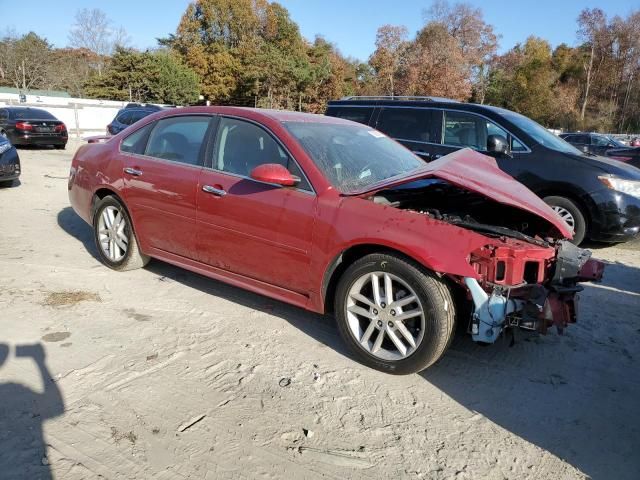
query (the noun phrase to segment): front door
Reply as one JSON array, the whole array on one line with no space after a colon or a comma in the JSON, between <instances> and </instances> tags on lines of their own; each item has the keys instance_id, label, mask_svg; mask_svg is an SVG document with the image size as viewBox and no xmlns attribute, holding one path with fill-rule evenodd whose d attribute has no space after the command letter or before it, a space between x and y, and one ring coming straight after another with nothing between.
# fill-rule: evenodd
<instances>
[{"instance_id":1,"label":"front door","mask_svg":"<svg viewBox=\"0 0 640 480\"><path fill-rule=\"evenodd\" d=\"M221 117L212 156L201 174L197 194L197 223L198 227L197 246L201 262L244 276L301 293L307 293L311 288L309 274L310 254L316 202L316 196L295 161L267 131L254 123L234 118ZM249 177L254 167L265 163L281 163L302 180L296 187L282 187L255 181Z\"/></svg>"},{"instance_id":2,"label":"front door","mask_svg":"<svg viewBox=\"0 0 640 480\"><path fill-rule=\"evenodd\" d=\"M198 178L202 169L203 147L211 116L180 116L166 118L149 125L129 136L122 142L121 153L123 162L124 196L139 237L144 245L188 258L195 258L196 206Z\"/></svg>"}]
</instances>

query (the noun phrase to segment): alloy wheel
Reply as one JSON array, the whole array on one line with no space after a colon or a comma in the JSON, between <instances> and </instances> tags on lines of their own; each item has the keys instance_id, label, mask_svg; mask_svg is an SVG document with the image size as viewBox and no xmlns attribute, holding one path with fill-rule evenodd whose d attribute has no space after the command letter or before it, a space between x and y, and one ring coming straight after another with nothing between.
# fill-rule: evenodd
<instances>
[{"instance_id":1,"label":"alloy wheel","mask_svg":"<svg viewBox=\"0 0 640 480\"><path fill-rule=\"evenodd\" d=\"M573 231L575 231L575 219L573 215L566 209L560 206L552 206L552 208L556 213L561 218L566 222Z\"/></svg>"},{"instance_id":2,"label":"alloy wheel","mask_svg":"<svg viewBox=\"0 0 640 480\"><path fill-rule=\"evenodd\" d=\"M370 354L380 359L395 361L404 359L414 353L423 341L425 329L425 317L422 305L417 295L409 285L396 275L378 271L363 275L354 282L349 291L346 304L346 317L350 332L360 347Z\"/></svg>"},{"instance_id":3,"label":"alloy wheel","mask_svg":"<svg viewBox=\"0 0 640 480\"><path fill-rule=\"evenodd\" d=\"M118 262L124 258L127 253L129 246L129 231L127 221L123 212L115 206L109 205L102 210L98 221L98 235L100 248L105 256L113 262Z\"/></svg>"}]
</instances>

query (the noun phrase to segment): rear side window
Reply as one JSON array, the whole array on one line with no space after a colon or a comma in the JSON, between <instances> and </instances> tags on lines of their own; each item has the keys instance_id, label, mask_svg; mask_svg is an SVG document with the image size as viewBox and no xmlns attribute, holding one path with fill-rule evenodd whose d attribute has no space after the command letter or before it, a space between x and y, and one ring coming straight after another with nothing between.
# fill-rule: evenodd
<instances>
[{"instance_id":1,"label":"rear side window","mask_svg":"<svg viewBox=\"0 0 640 480\"><path fill-rule=\"evenodd\" d=\"M143 154L145 150L147 137L152 128L153 128L154 124L150 124L133 133L124 139L121 144L120 150L124 152L139 154Z\"/></svg>"},{"instance_id":2,"label":"rear side window","mask_svg":"<svg viewBox=\"0 0 640 480\"><path fill-rule=\"evenodd\" d=\"M142 110L138 110L132 112L130 120L131 124L133 124L150 114L151 112L146 111Z\"/></svg>"},{"instance_id":3,"label":"rear side window","mask_svg":"<svg viewBox=\"0 0 640 480\"><path fill-rule=\"evenodd\" d=\"M328 115L352 121L360 123L367 125L370 119L373 112L373 107L330 107L327 112L327 116Z\"/></svg>"},{"instance_id":4,"label":"rear side window","mask_svg":"<svg viewBox=\"0 0 640 480\"><path fill-rule=\"evenodd\" d=\"M0 110L0 120L6 120L8 117L8 112L5 110Z\"/></svg>"},{"instance_id":5,"label":"rear side window","mask_svg":"<svg viewBox=\"0 0 640 480\"><path fill-rule=\"evenodd\" d=\"M211 118L207 116L184 116L167 118L157 121L149 137L144 155L191 165L198 165L200 161L200 153Z\"/></svg>"},{"instance_id":6,"label":"rear side window","mask_svg":"<svg viewBox=\"0 0 640 480\"><path fill-rule=\"evenodd\" d=\"M132 122L131 123L132 113L129 111L125 111L120 114L116 117L116 121L118 121L118 122L126 125L130 125Z\"/></svg>"},{"instance_id":7,"label":"rear side window","mask_svg":"<svg viewBox=\"0 0 640 480\"><path fill-rule=\"evenodd\" d=\"M432 115L433 111L429 109L397 108L383 108L380 113L377 123L376 128L391 137L398 140L406 140L418 142L432 142L436 141L432 132Z\"/></svg>"}]
</instances>

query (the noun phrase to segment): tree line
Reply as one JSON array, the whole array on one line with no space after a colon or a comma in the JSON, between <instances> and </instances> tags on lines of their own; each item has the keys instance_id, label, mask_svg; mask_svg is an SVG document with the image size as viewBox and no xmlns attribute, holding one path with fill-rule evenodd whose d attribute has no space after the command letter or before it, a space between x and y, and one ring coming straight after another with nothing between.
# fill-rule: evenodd
<instances>
[{"instance_id":1,"label":"tree line","mask_svg":"<svg viewBox=\"0 0 640 480\"><path fill-rule=\"evenodd\" d=\"M38 88L66 90L75 96L189 105L203 98L213 103L322 112L327 101L349 95L429 95L500 106L517 111L553 128L627 132L640 130L640 10L632 11L625 17L608 17L601 9L584 9L576 20L576 47L563 44L553 48L545 39L533 36L503 53L498 53L499 38L493 26L485 22L481 9L466 4L435 0L424 13L424 26L412 36L402 25L383 25L377 30L375 50L366 61L346 57L330 42L319 35L312 41L306 40L284 6L267 0L193 0L187 7L174 33L158 40L158 48L141 52L128 47L127 33L114 27L103 12L95 9L79 11L69 35L69 48L53 48L45 39L32 32L19 36L10 32L0 39L0 83L24 90Z\"/></svg>"}]
</instances>

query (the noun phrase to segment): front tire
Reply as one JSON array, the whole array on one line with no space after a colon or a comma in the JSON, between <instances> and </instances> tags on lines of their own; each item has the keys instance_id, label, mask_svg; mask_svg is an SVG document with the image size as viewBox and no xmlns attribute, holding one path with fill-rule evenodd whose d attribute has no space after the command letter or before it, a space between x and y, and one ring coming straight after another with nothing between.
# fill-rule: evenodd
<instances>
[{"instance_id":1,"label":"front tire","mask_svg":"<svg viewBox=\"0 0 640 480\"><path fill-rule=\"evenodd\" d=\"M571 242L576 245L580 245L583 241L585 239L587 227L585 216L577 205L572 200L559 196L550 196L544 198L544 201L573 229L574 235Z\"/></svg>"},{"instance_id":2,"label":"front tire","mask_svg":"<svg viewBox=\"0 0 640 480\"><path fill-rule=\"evenodd\" d=\"M455 330L455 309L450 290L441 280L416 263L393 254L370 254L354 262L343 274L337 287L335 302L335 311L340 334L350 349L363 364L391 374L406 374L415 373L425 369L440 359L450 344Z\"/></svg>"},{"instance_id":3,"label":"front tire","mask_svg":"<svg viewBox=\"0 0 640 480\"><path fill-rule=\"evenodd\" d=\"M93 221L94 237L100 258L103 263L114 270L121 271L131 270L143 267L149 262L149 258L140 251L138 242L135 235L130 217L125 207L116 197L107 195L96 204Z\"/></svg>"}]
</instances>

